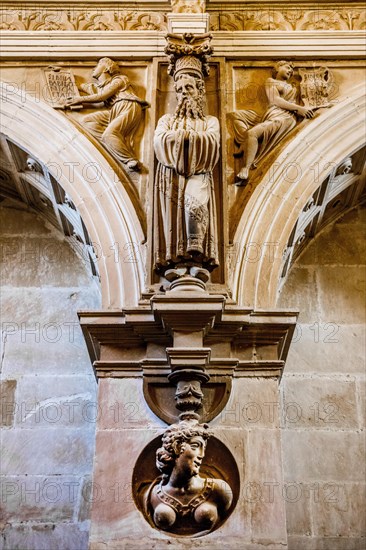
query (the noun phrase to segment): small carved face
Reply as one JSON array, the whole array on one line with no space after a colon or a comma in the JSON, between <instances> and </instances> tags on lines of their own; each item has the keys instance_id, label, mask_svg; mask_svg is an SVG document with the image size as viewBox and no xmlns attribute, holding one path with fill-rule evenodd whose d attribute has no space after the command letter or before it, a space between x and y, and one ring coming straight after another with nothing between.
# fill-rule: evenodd
<instances>
[{"instance_id":1,"label":"small carved face","mask_svg":"<svg viewBox=\"0 0 366 550\"><path fill-rule=\"evenodd\" d=\"M180 450L180 454L177 460L177 464L188 477L192 477L199 474L199 470L203 459L205 454L206 442L202 437L198 436L194 436L189 441L181 443Z\"/></svg>"},{"instance_id":2,"label":"small carved face","mask_svg":"<svg viewBox=\"0 0 366 550\"><path fill-rule=\"evenodd\" d=\"M184 75L180 77L176 83L176 94L179 103L183 98L187 98L189 97L195 100L197 100L199 96L199 91L197 87L196 81L194 77L188 75Z\"/></svg>"},{"instance_id":3,"label":"small carved face","mask_svg":"<svg viewBox=\"0 0 366 550\"><path fill-rule=\"evenodd\" d=\"M289 64L283 64L285 65L280 65L277 71L276 77L283 80L287 80L291 77L293 73L293 69L291 65Z\"/></svg>"},{"instance_id":4,"label":"small carved face","mask_svg":"<svg viewBox=\"0 0 366 550\"><path fill-rule=\"evenodd\" d=\"M107 70L106 65L106 63L102 60L100 60L94 69L92 73L92 77L96 79L97 79Z\"/></svg>"},{"instance_id":5,"label":"small carved face","mask_svg":"<svg viewBox=\"0 0 366 550\"><path fill-rule=\"evenodd\" d=\"M34 172L40 172L41 170L39 165L37 161L31 157L28 157L26 160L27 170Z\"/></svg>"},{"instance_id":6,"label":"small carved face","mask_svg":"<svg viewBox=\"0 0 366 550\"><path fill-rule=\"evenodd\" d=\"M351 173L353 167L352 166L352 158L348 157L350 158L345 159L338 168L337 171L336 175L343 175Z\"/></svg>"}]
</instances>

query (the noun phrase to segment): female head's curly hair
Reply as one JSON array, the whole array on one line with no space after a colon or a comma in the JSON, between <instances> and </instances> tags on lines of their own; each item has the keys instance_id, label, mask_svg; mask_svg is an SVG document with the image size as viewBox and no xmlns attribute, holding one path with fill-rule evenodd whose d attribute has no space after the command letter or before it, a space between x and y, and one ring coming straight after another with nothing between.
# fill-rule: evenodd
<instances>
[{"instance_id":1,"label":"female head's curly hair","mask_svg":"<svg viewBox=\"0 0 366 550\"><path fill-rule=\"evenodd\" d=\"M291 67L292 71L294 70L294 66L293 63L290 62L285 60L282 60L275 63L272 70L272 76L275 78L277 74L280 67L284 65L288 65Z\"/></svg>"},{"instance_id":2,"label":"female head's curly hair","mask_svg":"<svg viewBox=\"0 0 366 550\"><path fill-rule=\"evenodd\" d=\"M162 474L166 476L169 476L174 466L176 459L179 455L180 451L180 447L182 443L187 442L194 437L202 437L206 442L211 435L212 435L207 424L193 424L187 421L183 421L178 424L173 424L167 428L162 437L162 447L159 448L156 453L156 463L157 467Z\"/></svg>"}]
</instances>

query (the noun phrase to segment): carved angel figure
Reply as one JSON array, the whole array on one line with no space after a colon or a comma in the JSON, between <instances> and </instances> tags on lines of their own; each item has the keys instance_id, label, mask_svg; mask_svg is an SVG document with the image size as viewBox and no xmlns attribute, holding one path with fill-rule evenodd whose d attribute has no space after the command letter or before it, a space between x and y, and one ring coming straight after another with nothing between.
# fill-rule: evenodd
<instances>
[{"instance_id":1,"label":"carved angel figure","mask_svg":"<svg viewBox=\"0 0 366 550\"><path fill-rule=\"evenodd\" d=\"M103 143L116 159L122 162L131 170L138 170L139 162L133 149L133 137L141 121L143 110L150 104L136 96L127 76L121 74L118 64L109 58L101 58L91 75L98 81L97 85L91 84L82 86L81 89L89 94L67 101L66 106L104 103L105 108L85 116L82 120L82 125L94 136Z\"/></svg>"},{"instance_id":2,"label":"carved angel figure","mask_svg":"<svg viewBox=\"0 0 366 550\"><path fill-rule=\"evenodd\" d=\"M182 68L175 72L175 88L178 104L174 115L163 115L158 122L155 132L154 141L155 152L158 162L155 181L154 216L155 221L154 252L155 269L163 274L167 268L200 265L210 270L218 264L215 196L212 172L219 158L220 132L218 118L203 115L204 82L200 72L201 66L200 62L194 58L187 61L183 58L176 64Z\"/></svg>"},{"instance_id":3,"label":"carved angel figure","mask_svg":"<svg viewBox=\"0 0 366 550\"><path fill-rule=\"evenodd\" d=\"M313 118L314 110L296 103L297 90L288 82L293 73L293 65L286 61L279 61L273 67L273 77L266 79L265 89L269 104L268 109L261 118L254 110L241 110L231 113L236 143L239 145L244 154L244 164L237 176L239 180L236 185L244 185L249 176L249 169L260 161L281 140L295 127L297 121L296 115L306 118Z\"/></svg>"},{"instance_id":4,"label":"carved angel figure","mask_svg":"<svg viewBox=\"0 0 366 550\"><path fill-rule=\"evenodd\" d=\"M178 424L174 424L168 427L162 438L163 446L156 451L156 462L158 469L163 473L162 477L154 481L147 495L147 505L152 507L153 515L153 521L157 527L167 531L179 529L184 531L185 526L198 532L211 530L219 520L225 517L231 505L233 497L231 487L224 481L219 479L203 478L199 474L207 443L210 433L207 424L200 424L183 421Z\"/></svg>"}]
</instances>

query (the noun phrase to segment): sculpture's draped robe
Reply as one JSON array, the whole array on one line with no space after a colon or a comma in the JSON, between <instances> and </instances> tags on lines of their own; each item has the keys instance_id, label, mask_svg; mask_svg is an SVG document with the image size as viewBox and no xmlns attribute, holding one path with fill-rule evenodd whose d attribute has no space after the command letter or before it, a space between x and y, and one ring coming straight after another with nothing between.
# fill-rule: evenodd
<instances>
[{"instance_id":1,"label":"sculpture's draped robe","mask_svg":"<svg viewBox=\"0 0 366 550\"><path fill-rule=\"evenodd\" d=\"M155 153L158 160L155 182L154 211L154 264L158 271L196 260L207 269L211 269L218 264L217 221L213 177L212 172L218 161L220 140L219 125L217 118L210 116L195 119L189 118L177 121L170 115L165 115L159 121L155 131L154 142Z\"/></svg>"},{"instance_id":2,"label":"sculpture's draped robe","mask_svg":"<svg viewBox=\"0 0 366 550\"><path fill-rule=\"evenodd\" d=\"M106 108L87 115L83 118L83 125L88 129L90 133L101 141L107 147L114 157L124 163L135 160L133 137L141 121L142 115L142 110L148 106L147 102L137 97L127 77L123 75L116 75L107 82L97 86L101 91L108 83L119 83L120 89L104 102Z\"/></svg>"},{"instance_id":3,"label":"sculpture's draped robe","mask_svg":"<svg viewBox=\"0 0 366 550\"><path fill-rule=\"evenodd\" d=\"M269 107L262 117L252 110L240 110L232 113L234 133L236 142L241 145L245 140L245 133L250 129L259 124L263 127L264 131L260 141L254 164L255 165L287 135L296 125L296 117L294 112L285 109L272 104ZM297 90L289 83L273 79L268 79L267 85L276 87L280 96L285 100L292 103L296 101Z\"/></svg>"}]
</instances>

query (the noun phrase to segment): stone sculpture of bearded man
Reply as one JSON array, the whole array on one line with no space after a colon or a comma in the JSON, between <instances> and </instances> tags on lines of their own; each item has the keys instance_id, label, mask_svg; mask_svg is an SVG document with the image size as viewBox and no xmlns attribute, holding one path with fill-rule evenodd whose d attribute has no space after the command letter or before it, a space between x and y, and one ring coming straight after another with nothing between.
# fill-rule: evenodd
<instances>
[{"instance_id":1,"label":"stone sculpture of bearded man","mask_svg":"<svg viewBox=\"0 0 366 550\"><path fill-rule=\"evenodd\" d=\"M155 181L154 212L154 267L158 273L164 274L167 269L183 267L199 266L211 270L218 265L216 207L212 172L219 158L220 132L218 118L211 116L205 116L203 112L204 92L204 83L201 71L201 62L197 58L188 56L178 59L174 76L176 97L178 103L174 114L161 117L155 130L154 147L158 163Z\"/></svg>"}]
</instances>

